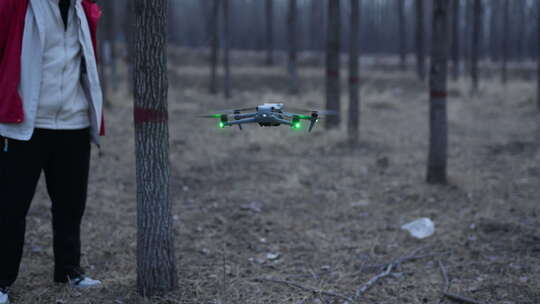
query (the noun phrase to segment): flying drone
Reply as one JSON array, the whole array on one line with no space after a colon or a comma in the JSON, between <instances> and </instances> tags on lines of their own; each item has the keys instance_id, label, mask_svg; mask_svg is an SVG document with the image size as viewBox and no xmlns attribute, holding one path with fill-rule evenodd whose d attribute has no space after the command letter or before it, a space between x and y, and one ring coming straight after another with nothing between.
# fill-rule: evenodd
<instances>
[{"instance_id":1,"label":"flying drone","mask_svg":"<svg viewBox=\"0 0 540 304\"><path fill-rule=\"evenodd\" d=\"M274 127L282 125L287 125L294 129L300 129L302 126L301 120L307 120L310 122L308 131L311 132L315 124L321 116L330 115L336 115L336 113L329 111L303 110L296 110L299 112L306 113L310 113L309 115L303 114L284 112L284 104L278 103L265 103L254 108L247 108L219 111L221 113L199 116L205 118L215 118L219 119L219 128L223 128L237 125L241 131L242 129L242 125L255 123L260 125L262 127Z\"/></svg>"}]
</instances>

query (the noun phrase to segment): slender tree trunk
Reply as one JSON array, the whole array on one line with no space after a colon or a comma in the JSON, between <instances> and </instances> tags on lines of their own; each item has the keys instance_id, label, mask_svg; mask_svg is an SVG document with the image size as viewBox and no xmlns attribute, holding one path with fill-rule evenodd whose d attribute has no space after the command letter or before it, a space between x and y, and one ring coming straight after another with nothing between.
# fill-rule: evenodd
<instances>
[{"instance_id":1,"label":"slender tree trunk","mask_svg":"<svg viewBox=\"0 0 540 304\"><path fill-rule=\"evenodd\" d=\"M498 26L500 23L499 19L501 15L500 12L500 0L492 0L490 3L491 7L490 22L490 38L491 60L497 62L499 59L499 53L500 55L498 39L500 34L498 30Z\"/></svg>"},{"instance_id":2,"label":"slender tree trunk","mask_svg":"<svg viewBox=\"0 0 540 304\"><path fill-rule=\"evenodd\" d=\"M324 1L311 1L310 27L310 40L311 50L316 51L320 51L323 47L323 42L321 33L325 27L324 26L325 19L324 12Z\"/></svg>"},{"instance_id":3,"label":"slender tree trunk","mask_svg":"<svg viewBox=\"0 0 540 304\"><path fill-rule=\"evenodd\" d=\"M109 81L111 84L112 90L116 90L118 86L117 72L116 63L116 26L115 17L116 15L114 3L111 1L103 1L103 9L108 16L108 20L105 22L106 24L104 35L107 42L104 46L105 52L103 56L107 56L107 65L110 70L110 74Z\"/></svg>"},{"instance_id":4,"label":"slender tree trunk","mask_svg":"<svg viewBox=\"0 0 540 304\"><path fill-rule=\"evenodd\" d=\"M514 47L516 51L517 57L516 55L518 61L521 62L523 61L525 56L524 47L524 39L526 30L525 23L526 11L525 13L526 5L526 0L515 0L513 1L516 12L516 24L517 28L516 43Z\"/></svg>"},{"instance_id":5,"label":"slender tree trunk","mask_svg":"<svg viewBox=\"0 0 540 304\"><path fill-rule=\"evenodd\" d=\"M460 0L453 0L452 3L452 24L453 28L452 35L453 35L452 42L452 49L453 71L453 78L457 81L459 77L460 63L460 4Z\"/></svg>"},{"instance_id":6,"label":"slender tree trunk","mask_svg":"<svg viewBox=\"0 0 540 304\"><path fill-rule=\"evenodd\" d=\"M503 19L504 26L503 27L502 50L503 48L502 57L502 63L501 80L503 84L507 84L507 64L509 53L509 16L509 0L504 0Z\"/></svg>"},{"instance_id":7,"label":"slender tree trunk","mask_svg":"<svg viewBox=\"0 0 540 304\"><path fill-rule=\"evenodd\" d=\"M448 44L448 14L449 0L434 0L433 15L433 28L431 54L430 85L430 129L429 152L427 171L427 182L444 184L447 180L447 113L446 109L447 89L447 66Z\"/></svg>"},{"instance_id":8,"label":"slender tree trunk","mask_svg":"<svg viewBox=\"0 0 540 304\"><path fill-rule=\"evenodd\" d=\"M472 44L471 65L472 89L473 93L478 91L478 69L479 51L479 47L481 38L482 26L482 11L481 0L474 0L474 27L472 35L472 39L471 44Z\"/></svg>"},{"instance_id":9,"label":"slender tree trunk","mask_svg":"<svg viewBox=\"0 0 540 304\"><path fill-rule=\"evenodd\" d=\"M220 0L212 0L211 17L210 23L211 39L211 70L209 90L210 94L217 94L218 90L217 83L217 71L219 52L219 4Z\"/></svg>"},{"instance_id":10,"label":"slender tree trunk","mask_svg":"<svg viewBox=\"0 0 540 304\"><path fill-rule=\"evenodd\" d=\"M331 111L340 112L340 68L341 20L341 9L340 0L332 0L328 2L328 19L326 41L327 39L326 54L326 109ZM339 127L340 121L339 115L329 116L326 120L326 127L327 129Z\"/></svg>"},{"instance_id":11,"label":"slender tree trunk","mask_svg":"<svg viewBox=\"0 0 540 304\"><path fill-rule=\"evenodd\" d=\"M540 109L540 1L538 2L537 3L537 17L536 15L538 27L537 32L537 48L538 46L537 53L537 66L538 64L537 73L537 106L539 111Z\"/></svg>"},{"instance_id":12,"label":"slender tree trunk","mask_svg":"<svg viewBox=\"0 0 540 304\"><path fill-rule=\"evenodd\" d=\"M351 27L350 32L349 67L349 95L350 99L349 110L349 117L348 130L349 140L352 144L358 142L359 130L360 104L359 87L359 42L360 10L360 0L350 0L351 5L350 24Z\"/></svg>"},{"instance_id":13,"label":"slender tree trunk","mask_svg":"<svg viewBox=\"0 0 540 304\"><path fill-rule=\"evenodd\" d=\"M465 10L466 8L465 16L466 20L465 21L465 33L466 37L465 42L465 73L469 76L471 76L472 54L472 45L473 23L474 15L473 10L474 12L473 2L470 0L465 1Z\"/></svg>"},{"instance_id":14,"label":"slender tree trunk","mask_svg":"<svg viewBox=\"0 0 540 304\"><path fill-rule=\"evenodd\" d=\"M224 97L227 99L231 98L230 77L230 43L231 39L230 34L230 19L229 0L221 0L223 4L223 21L224 43L224 56L223 61L225 73L224 86Z\"/></svg>"},{"instance_id":15,"label":"slender tree trunk","mask_svg":"<svg viewBox=\"0 0 540 304\"><path fill-rule=\"evenodd\" d=\"M266 44L267 52L266 65L274 65L274 54L273 56L274 43L273 39L274 33L274 23L273 0L266 0Z\"/></svg>"},{"instance_id":16,"label":"slender tree trunk","mask_svg":"<svg viewBox=\"0 0 540 304\"><path fill-rule=\"evenodd\" d=\"M150 297L163 294L177 288L178 284L173 236L173 226L169 185L170 170L169 165L168 122L167 96L168 92L167 65L167 0L135 0L136 28L134 111L137 184L137 285L139 294Z\"/></svg>"},{"instance_id":17,"label":"slender tree trunk","mask_svg":"<svg viewBox=\"0 0 540 304\"><path fill-rule=\"evenodd\" d=\"M297 0L289 0L289 8L287 21L288 25L288 71L290 79L289 86L289 93L294 94L298 94L299 90L299 81L297 61L297 43L298 39L297 34L297 23L298 7Z\"/></svg>"},{"instance_id":18,"label":"slender tree trunk","mask_svg":"<svg viewBox=\"0 0 540 304\"><path fill-rule=\"evenodd\" d=\"M406 68L407 37L406 24L405 0L397 0L398 1L399 21L399 27L400 61L400 67L403 72Z\"/></svg>"},{"instance_id":19,"label":"slender tree trunk","mask_svg":"<svg viewBox=\"0 0 540 304\"><path fill-rule=\"evenodd\" d=\"M108 91L109 93L109 79L107 71L107 66L109 62L107 55L107 48L106 48L108 41L105 39L106 37L104 30L107 28L103 27L98 31L98 44L99 52L100 56L98 64L98 74L99 74L103 98L104 103L105 107L110 108L111 106ZM104 18L106 21L109 17L108 15Z\"/></svg>"},{"instance_id":20,"label":"slender tree trunk","mask_svg":"<svg viewBox=\"0 0 540 304\"><path fill-rule=\"evenodd\" d=\"M417 67L417 73L418 77L421 81L425 81L425 43L424 39L425 33L425 28L424 21L425 23L424 12L424 0L416 0L416 45Z\"/></svg>"},{"instance_id":21,"label":"slender tree trunk","mask_svg":"<svg viewBox=\"0 0 540 304\"><path fill-rule=\"evenodd\" d=\"M126 16L124 26L124 35L126 38L126 48L127 52L126 57L126 62L128 70L128 83L130 92L134 92L134 70L135 44L134 39L135 41L135 14L133 1L127 1L126 6Z\"/></svg>"}]
</instances>

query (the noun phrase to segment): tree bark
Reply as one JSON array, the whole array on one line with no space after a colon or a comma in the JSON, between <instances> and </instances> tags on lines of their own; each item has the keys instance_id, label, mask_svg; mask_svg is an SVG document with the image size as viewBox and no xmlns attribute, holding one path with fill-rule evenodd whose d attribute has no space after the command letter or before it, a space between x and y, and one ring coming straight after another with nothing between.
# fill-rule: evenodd
<instances>
[{"instance_id":1,"label":"tree bark","mask_svg":"<svg viewBox=\"0 0 540 304\"><path fill-rule=\"evenodd\" d=\"M416 45L417 67L417 73L418 77L421 81L425 81L425 43L424 39L425 33L425 28L424 21L425 23L424 12L424 0L416 0Z\"/></svg>"},{"instance_id":2,"label":"tree bark","mask_svg":"<svg viewBox=\"0 0 540 304\"><path fill-rule=\"evenodd\" d=\"M507 64L509 52L509 0L504 0L503 19L503 25L504 23L503 30L502 47L503 51L502 53L501 80L503 84L507 84Z\"/></svg>"},{"instance_id":3,"label":"tree bark","mask_svg":"<svg viewBox=\"0 0 540 304\"><path fill-rule=\"evenodd\" d=\"M136 31L134 105L135 141L137 188L137 287L140 295L149 297L163 294L177 288L178 284L173 236L173 226L169 188L170 171L169 167L168 118L167 100L168 90L167 67L167 0L135 0Z\"/></svg>"},{"instance_id":4,"label":"tree bark","mask_svg":"<svg viewBox=\"0 0 540 304\"><path fill-rule=\"evenodd\" d=\"M274 38L273 40L274 32L274 23L273 0L266 0L266 10L265 8L266 14L266 45L267 53L266 64L270 66L274 64L274 56L273 52L274 48Z\"/></svg>"},{"instance_id":5,"label":"tree bark","mask_svg":"<svg viewBox=\"0 0 540 304\"><path fill-rule=\"evenodd\" d=\"M289 0L288 22L288 71L290 79L289 86L289 93L294 94L298 94L299 90L299 85L297 59L297 23L298 5L297 0Z\"/></svg>"},{"instance_id":6,"label":"tree bark","mask_svg":"<svg viewBox=\"0 0 540 304\"><path fill-rule=\"evenodd\" d=\"M349 110L349 117L348 130L349 140L352 144L358 142L359 130L360 105L359 86L359 41L360 9L360 0L350 0L351 5L350 24L350 38L349 61L349 95L350 99ZM403 0L397 0L401 2Z\"/></svg>"},{"instance_id":7,"label":"tree bark","mask_svg":"<svg viewBox=\"0 0 540 304\"><path fill-rule=\"evenodd\" d=\"M328 2L328 19L326 41L327 39L326 54L326 109L338 113L340 112L340 98L341 94L340 89L340 68L341 20L340 0L332 0ZM338 128L340 123L339 115L329 116L326 120L326 129Z\"/></svg>"},{"instance_id":8,"label":"tree bark","mask_svg":"<svg viewBox=\"0 0 540 304\"><path fill-rule=\"evenodd\" d=\"M406 19L405 4L405 0L398 0L399 26L399 36L400 58L400 66L402 71L406 71L406 64L407 44L407 40Z\"/></svg>"},{"instance_id":9,"label":"tree bark","mask_svg":"<svg viewBox=\"0 0 540 304\"><path fill-rule=\"evenodd\" d=\"M217 71L219 52L219 0L212 0L210 27L211 35L211 66L210 68L211 70L209 90L210 94L217 94L218 90L217 81Z\"/></svg>"},{"instance_id":10,"label":"tree bark","mask_svg":"<svg viewBox=\"0 0 540 304\"><path fill-rule=\"evenodd\" d=\"M474 0L474 26L472 36L472 42L471 66L472 88L473 93L478 91L478 69L479 51L479 47L481 38L482 26L482 9L481 0Z\"/></svg>"},{"instance_id":11,"label":"tree bark","mask_svg":"<svg viewBox=\"0 0 540 304\"><path fill-rule=\"evenodd\" d=\"M433 26L431 56L430 83L430 127L429 150L427 173L427 183L433 183L444 184L447 180L447 135L448 137L446 104L447 94L447 66L448 44L448 14L449 0L434 0L433 13Z\"/></svg>"},{"instance_id":12,"label":"tree bark","mask_svg":"<svg viewBox=\"0 0 540 304\"><path fill-rule=\"evenodd\" d=\"M453 71L453 77L455 81L459 78L460 62L460 4L460 0L454 0L452 3L452 24L453 28L452 35L453 35L452 42L452 49Z\"/></svg>"},{"instance_id":13,"label":"tree bark","mask_svg":"<svg viewBox=\"0 0 540 304\"><path fill-rule=\"evenodd\" d=\"M230 43L231 39L230 30L230 6L229 0L221 0L223 4L223 18L224 50L224 56L223 61L225 73L224 84L224 96L227 100L231 98L230 77Z\"/></svg>"}]
</instances>

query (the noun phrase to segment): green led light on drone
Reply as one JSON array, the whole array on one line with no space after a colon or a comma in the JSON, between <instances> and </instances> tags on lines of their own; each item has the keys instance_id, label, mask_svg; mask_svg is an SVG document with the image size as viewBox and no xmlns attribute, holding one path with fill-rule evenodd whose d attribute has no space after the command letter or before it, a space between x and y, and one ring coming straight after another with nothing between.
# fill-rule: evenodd
<instances>
[{"instance_id":1,"label":"green led light on drone","mask_svg":"<svg viewBox=\"0 0 540 304\"><path fill-rule=\"evenodd\" d=\"M299 122L294 124L294 128L295 128L299 129L301 126L301 125Z\"/></svg>"},{"instance_id":2,"label":"green led light on drone","mask_svg":"<svg viewBox=\"0 0 540 304\"><path fill-rule=\"evenodd\" d=\"M222 122L219 123L219 128L224 128L225 126L226 125Z\"/></svg>"}]
</instances>

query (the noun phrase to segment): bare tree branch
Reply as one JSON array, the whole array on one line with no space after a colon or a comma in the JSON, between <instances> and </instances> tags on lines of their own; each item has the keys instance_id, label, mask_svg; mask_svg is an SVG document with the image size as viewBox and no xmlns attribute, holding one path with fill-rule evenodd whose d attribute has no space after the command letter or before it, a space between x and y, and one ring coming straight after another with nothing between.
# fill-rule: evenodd
<instances>
[{"instance_id":1,"label":"bare tree branch","mask_svg":"<svg viewBox=\"0 0 540 304\"><path fill-rule=\"evenodd\" d=\"M444 284L442 292L443 296L453 301L462 303L475 304L485 304L482 302L476 301L476 300L459 295L452 293L449 292L450 287L450 283L447 272L446 268L443 263L439 260L438 263L440 270L442 278L443 276ZM439 303L443 302L441 300Z\"/></svg>"},{"instance_id":2,"label":"bare tree branch","mask_svg":"<svg viewBox=\"0 0 540 304\"><path fill-rule=\"evenodd\" d=\"M447 292L444 292L443 295L451 300L462 303L475 304L484 304L483 302L477 301L473 299L462 296L455 294Z\"/></svg>"},{"instance_id":3,"label":"bare tree branch","mask_svg":"<svg viewBox=\"0 0 540 304\"><path fill-rule=\"evenodd\" d=\"M257 278L253 281L257 282L261 282L264 281L276 283L300 289L309 292L316 294L332 297L338 298L349 302L350 303L354 302L352 298L345 296L332 292L326 291L305 286L300 284L296 282L282 280L270 278Z\"/></svg>"}]
</instances>

